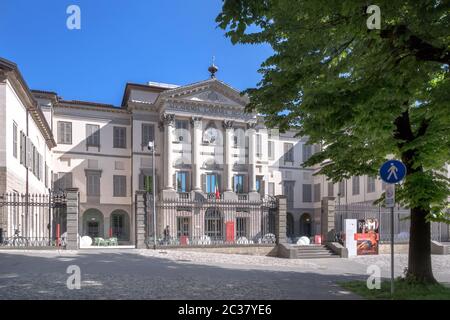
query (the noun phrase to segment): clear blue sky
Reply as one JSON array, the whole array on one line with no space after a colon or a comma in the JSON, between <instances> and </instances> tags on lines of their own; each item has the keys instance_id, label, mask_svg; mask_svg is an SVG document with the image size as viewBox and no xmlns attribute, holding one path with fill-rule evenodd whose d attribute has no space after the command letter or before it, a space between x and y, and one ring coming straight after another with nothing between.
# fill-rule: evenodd
<instances>
[{"instance_id":1,"label":"clear blue sky","mask_svg":"<svg viewBox=\"0 0 450 320\"><path fill-rule=\"evenodd\" d=\"M224 35L224 31L216 27L215 19L221 8L222 0L41 0L37 1L23 0L0 0L0 56L17 63L29 87L33 89L54 91L64 98L108 103L120 105L126 82L144 83L150 81L171 83L183 85L209 78L207 69L214 54L220 70L216 77L240 90L255 86L261 77L257 72L262 61L272 53L269 46L233 45ZM73 3L81 8L81 30L69 30L66 26L67 15L66 10Z\"/></svg>"}]
</instances>

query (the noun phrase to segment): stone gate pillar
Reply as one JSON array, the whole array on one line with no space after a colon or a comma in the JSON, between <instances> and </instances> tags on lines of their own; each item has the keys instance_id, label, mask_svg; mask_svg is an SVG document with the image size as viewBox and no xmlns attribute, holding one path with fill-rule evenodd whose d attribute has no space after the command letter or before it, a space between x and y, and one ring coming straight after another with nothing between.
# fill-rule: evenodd
<instances>
[{"instance_id":1,"label":"stone gate pillar","mask_svg":"<svg viewBox=\"0 0 450 320\"><path fill-rule=\"evenodd\" d=\"M335 228L335 197L323 197L321 201L321 229L322 241L323 243L330 242L334 242Z\"/></svg>"},{"instance_id":2,"label":"stone gate pillar","mask_svg":"<svg viewBox=\"0 0 450 320\"><path fill-rule=\"evenodd\" d=\"M66 191L66 195L67 225L67 230L66 249L71 250L75 250L79 249L79 234L78 230L79 226L79 192L78 188L67 188Z\"/></svg>"},{"instance_id":3,"label":"stone gate pillar","mask_svg":"<svg viewBox=\"0 0 450 320\"><path fill-rule=\"evenodd\" d=\"M286 236L287 226L286 222L287 208L287 200L286 196L278 195L280 196L276 196L277 200L277 207L275 221L275 233L277 244L284 243L286 243Z\"/></svg>"},{"instance_id":4,"label":"stone gate pillar","mask_svg":"<svg viewBox=\"0 0 450 320\"><path fill-rule=\"evenodd\" d=\"M136 202L135 227L135 244L138 249L146 248L145 239L146 234L145 229L146 205L145 203L146 199L144 191L136 191L136 199L135 204Z\"/></svg>"}]
</instances>

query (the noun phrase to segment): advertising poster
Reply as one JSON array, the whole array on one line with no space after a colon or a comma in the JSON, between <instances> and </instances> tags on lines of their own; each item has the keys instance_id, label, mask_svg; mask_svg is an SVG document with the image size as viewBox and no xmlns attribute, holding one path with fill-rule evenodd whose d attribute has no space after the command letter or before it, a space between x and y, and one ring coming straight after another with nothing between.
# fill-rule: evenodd
<instances>
[{"instance_id":1,"label":"advertising poster","mask_svg":"<svg viewBox=\"0 0 450 320\"><path fill-rule=\"evenodd\" d=\"M358 220L357 227L357 232L355 235L355 239L357 242L357 255L377 255L379 246L379 224L378 220L373 218L362 220Z\"/></svg>"}]
</instances>

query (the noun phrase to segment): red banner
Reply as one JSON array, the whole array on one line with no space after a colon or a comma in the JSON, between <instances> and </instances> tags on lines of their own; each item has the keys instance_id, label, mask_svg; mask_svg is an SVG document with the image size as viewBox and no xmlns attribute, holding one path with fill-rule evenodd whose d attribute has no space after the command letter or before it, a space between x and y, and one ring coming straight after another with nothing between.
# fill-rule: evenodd
<instances>
[{"instance_id":1,"label":"red banner","mask_svg":"<svg viewBox=\"0 0 450 320\"><path fill-rule=\"evenodd\" d=\"M235 237L234 226L234 221L229 221L225 223L226 227L226 242L234 242Z\"/></svg>"}]
</instances>

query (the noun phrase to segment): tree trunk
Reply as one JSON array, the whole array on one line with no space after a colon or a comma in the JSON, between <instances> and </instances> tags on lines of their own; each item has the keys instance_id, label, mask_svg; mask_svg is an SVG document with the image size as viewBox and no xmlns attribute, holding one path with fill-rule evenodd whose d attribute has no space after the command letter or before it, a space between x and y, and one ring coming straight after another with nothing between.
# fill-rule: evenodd
<instances>
[{"instance_id":1,"label":"tree trunk","mask_svg":"<svg viewBox=\"0 0 450 320\"><path fill-rule=\"evenodd\" d=\"M425 218L428 213L426 210L419 208L411 208L411 216L409 248L409 255L407 276L418 281L428 283L437 283L433 276L431 260L431 233L430 222L427 222Z\"/></svg>"}]
</instances>

